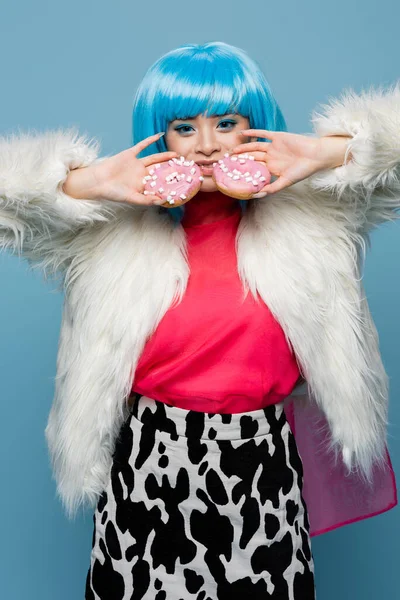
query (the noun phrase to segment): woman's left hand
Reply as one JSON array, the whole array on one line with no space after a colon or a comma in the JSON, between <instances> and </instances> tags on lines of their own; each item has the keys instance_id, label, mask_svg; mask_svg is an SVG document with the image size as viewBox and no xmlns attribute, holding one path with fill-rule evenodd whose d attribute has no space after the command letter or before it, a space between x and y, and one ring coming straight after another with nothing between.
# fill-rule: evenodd
<instances>
[{"instance_id":1,"label":"woman's left hand","mask_svg":"<svg viewBox=\"0 0 400 600\"><path fill-rule=\"evenodd\" d=\"M306 178L320 170L334 167L343 164L347 145L351 137L339 136L314 137L286 132L281 132L253 129L248 129L241 132L245 136L265 138L272 142L252 142L240 144L231 150L230 154L244 154L251 153L257 161L264 162L271 174L278 178L273 182L267 185L259 192L252 197L258 198L279 191L293 184Z\"/></svg>"}]
</instances>

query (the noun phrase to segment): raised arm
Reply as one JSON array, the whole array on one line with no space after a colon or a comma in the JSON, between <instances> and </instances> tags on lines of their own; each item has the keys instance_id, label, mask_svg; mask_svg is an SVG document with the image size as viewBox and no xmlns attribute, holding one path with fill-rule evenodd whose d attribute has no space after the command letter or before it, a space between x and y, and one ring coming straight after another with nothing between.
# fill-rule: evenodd
<instances>
[{"instance_id":1,"label":"raised arm","mask_svg":"<svg viewBox=\"0 0 400 600\"><path fill-rule=\"evenodd\" d=\"M358 95L351 89L344 90L339 98L331 98L328 103L313 111L311 119L316 136L350 136L343 164L332 169L321 170L309 177L308 181L313 188L337 196L338 202L343 204L343 208L356 209L356 224L366 231L383 222L399 218L397 211L400 207L400 80L386 89L382 86L375 89L371 88Z\"/></svg>"},{"instance_id":2,"label":"raised arm","mask_svg":"<svg viewBox=\"0 0 400 600\"><path fill-rule=\"evenodd\" d=\"M31 134L23 133L0 137L0 250L6 249L32 260L39 260L44 270L52 272L68 260L68 249L74 236L82 227L98 222L109 220L114 215L115 207L111 202L94 200L72 198L64 192L63 185L72 169L88 166L103 159L97 157L99 143L95 140L89 139L79 133L75 128L59 130Z\"/></svg>"}]
</instances>

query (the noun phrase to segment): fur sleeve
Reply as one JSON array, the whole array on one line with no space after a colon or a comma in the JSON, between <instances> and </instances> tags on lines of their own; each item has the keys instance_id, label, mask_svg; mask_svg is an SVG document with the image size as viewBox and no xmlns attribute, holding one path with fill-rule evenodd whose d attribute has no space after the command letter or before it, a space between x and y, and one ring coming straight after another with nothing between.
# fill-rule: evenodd
<instances>
[{"instance_id":1,"label":"fur sleeve","mask_svg":"<svg viewBox=\"0 0 400 600\"><path fill-rule=\"evenodd\" d=\"M322 105L321 109L313 111L311 119L315 133L320 137L325 136L342 135L351 136L343 165L335 168L320 171L309 178L310 185L316 190L324 191L334 195L342 206L354 209L356 224L367 230L383 222L397 219L400 215L396 212L400 207L400 80L390 87L365 90L359 95L350 89L344 90L339 99L331 98L328 104Z\"/></svg>"},{"instance_id":2,"label":"fur sleeve","mask_svg":"<svg viewBox=\"0 0 400 600\"><path fill-rule=\"evenodd\" d=\"M72 198L62 191L62 187L71 169L87 166L104 158L97 158L99 143L81 136L75 128L64 130L58 130L32 134L22 133L0 138L0 250L8 249L32 260L41 260L44 270L55 270L56 265L64 264L68 256L68 248L74 235L83 227L110 219L116 211L111 202Z\"/></svg>"}]
</instances>

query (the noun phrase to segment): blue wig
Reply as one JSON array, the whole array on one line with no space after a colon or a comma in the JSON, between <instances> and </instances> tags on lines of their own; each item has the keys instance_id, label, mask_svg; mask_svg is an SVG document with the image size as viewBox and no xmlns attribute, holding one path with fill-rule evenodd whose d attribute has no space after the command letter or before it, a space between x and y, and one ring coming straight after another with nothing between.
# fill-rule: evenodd
<instances>
[{"instance_id":1,"label":"blue wig","mask_svg":"<svg viewBox=\"0 0 400 600\"><path fill-rule=\"evenodd\" d=\"M138 88L134 98L132 119L133 135L133 145L153 134L163 131L167 131L168 125L173 120L194 118L199 115L218 116L230 113L237 113L249 119L250 128L263 129L274 131L287 131L286 123L282 113L259 66L242 50L222 42L210 42L202 45L192 44L183 45L159 58L148 70ZM164 137L143 150L138 156L142 157L167 150ZM182 219L184 212L184 204L180 207L165 208L177 223ZM247 201L240 201L242 210L246 209Z\"/></svg>"}]
</instances>

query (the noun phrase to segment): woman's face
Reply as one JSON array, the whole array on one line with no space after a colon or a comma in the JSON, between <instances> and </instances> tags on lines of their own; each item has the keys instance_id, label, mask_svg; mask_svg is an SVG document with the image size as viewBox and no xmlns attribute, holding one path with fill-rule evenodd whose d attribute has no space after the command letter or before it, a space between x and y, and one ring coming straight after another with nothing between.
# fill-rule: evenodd
<instances>
[{"instance_id":1,"label":"woman's face","mask_svg":"<svg viewBox=\"0 0 400 600\"><path fill-rule=\"evenodd\" d=\"M179 156L184 156L186 160L193 160L200 166L205 163L209 163L209 167L201 167L204 180L200 189L206 192L216 191L217 187L212 178L212 163L217 161L239 144L258 139L249 137L239 133L243 129L249 129L249 119L235 113L215 117L207 117L200 115L193 119L175 120L169 123L165 136L166 145L168 150L177 152Z\"/></svg>"}]
</instances>

